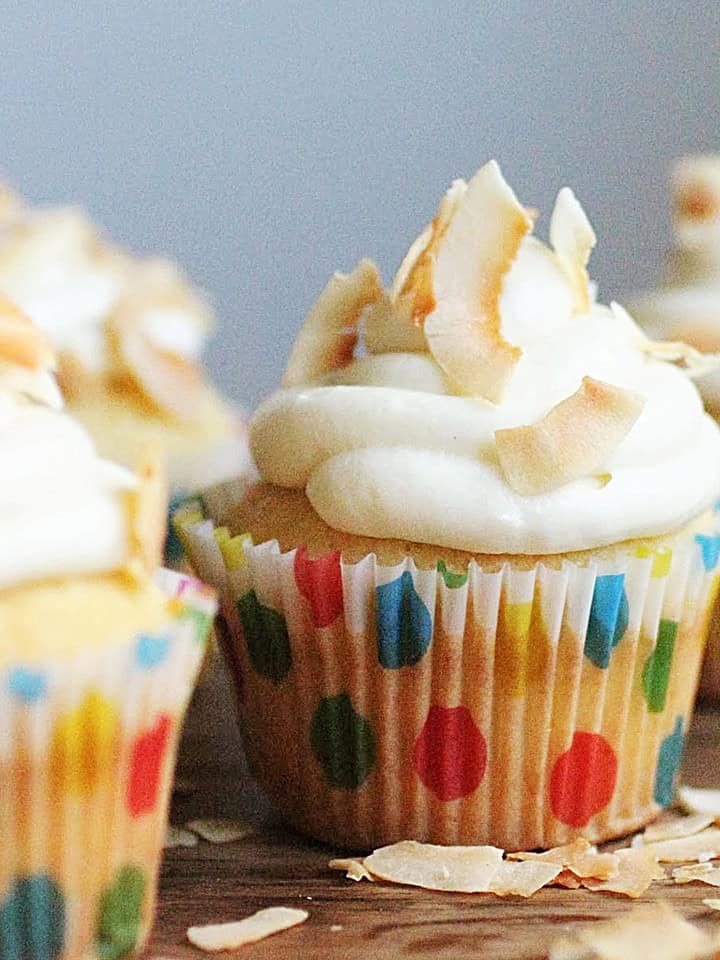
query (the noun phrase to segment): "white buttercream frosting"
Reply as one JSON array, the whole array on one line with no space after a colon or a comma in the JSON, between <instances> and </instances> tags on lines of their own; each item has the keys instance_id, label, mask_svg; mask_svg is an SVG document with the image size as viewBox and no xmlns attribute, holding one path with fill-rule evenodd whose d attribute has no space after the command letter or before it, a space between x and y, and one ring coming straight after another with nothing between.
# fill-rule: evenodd
<instances>
[{"instance_id":1,"label":"white buttercream frosting","mask_svg":"<svg viewBox=\"0 0 720 960\"><path fill-rule=\"evenodd\" d=\"M354 534L408 540L482 553L553 553L593 548L622 540L665 533L699 514L716 499L720 483L720 432L705 412L695 386L679 368L647 356L645 336L625 312L591 303L587 313L574 313L572 292L555 254L533 237L527 237L504 280L500 301L501 335L523 351L498 404L476 396L458 396L430 353L391 353L360 357L307 385L274 393L258 410L251 424L251 448L264 482L304 490L318 515L331 527ZM494 435L498 429L535 423L577 390L585 376L637 392L646 400L640 418L598 471L544 493L523 496L509 485L499 464Z\"/></svg>"},{"instance_id":2,"label":"white buttercream frosting","mask_svg":"<svg viewBox=\"0 0 720 960\"><path fill-rule=\"evenodd\" d=\"M131 472L99 458L86 431L61 410L58 390L50 374L0 363L0 448L2 455L0 482L0 588L51 577L110 572L124 568L130 555L127 495L137 488L137 479Z\"/></svg>"}]
</instances>

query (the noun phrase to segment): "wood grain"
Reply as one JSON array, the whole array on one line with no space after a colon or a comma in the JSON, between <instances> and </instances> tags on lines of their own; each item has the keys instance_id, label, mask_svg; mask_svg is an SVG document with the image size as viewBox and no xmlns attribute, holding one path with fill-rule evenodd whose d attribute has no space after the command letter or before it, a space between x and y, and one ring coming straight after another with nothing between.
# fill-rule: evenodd
<instances>
[{"instance_id":1,"label":"wood grain","mask_svg":"<svg viewBox=\"0 0 720 960\"><path fill-rule=\"evenodd\" d=\"M613 895L555 889L542 890L529 900L497 898L483 895L446 894L379 884L355 883L327 870L327 862L336 851L309 842L272 823L261 827L256 835L235 844L215 846L202 842L195 848L168 851L161 877L159 916L148 956L199 960L202 955L184 940L188 925L235 920L268 905L302 906L311 913L306 923L253 946L243 947L236 955L247 960L383 960L387 958L441 958L445 960L542 960L552 940L569 928L627 910L631 901ZM183 773L200 785L195 793L176 801L173 820L180 824L191 816L222 813L236 817L242 805L238 799L236 770L201 767L192 761ZM706 708L699 712L688 743L684 778L695 785L720 787L720 715ZM689 918L720 928L720 914L705 907L701 900L718 892L701 884L674 885L668 882L655 884L646 899L668 899Z\"/></svg>"}]
</instances>

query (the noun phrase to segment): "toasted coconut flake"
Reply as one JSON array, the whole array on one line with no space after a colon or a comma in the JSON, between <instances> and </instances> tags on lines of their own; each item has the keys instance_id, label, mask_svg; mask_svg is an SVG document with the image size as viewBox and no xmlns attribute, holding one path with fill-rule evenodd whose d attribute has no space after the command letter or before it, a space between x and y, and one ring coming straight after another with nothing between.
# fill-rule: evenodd
<instances>
[{"instance_id":1,"label":"toasted coconut flake","mask_svg":"<svg viewBox=\"0 0 720 960\"><path fill-rule=\"evenodd\" d=\"M328 869L342 871L346 873L346 878L357 881L366 880L374 882L375 878L370 873L365 866L364 861L352 858L334 859L328 862Z\"/></svg>"},{"instance_id":2,"label":"toasted coconut flake","mask_svg":"<svg viewBox=\"0 0 720 960\"><path fill-rule=\"evenodd\" d=\"M107 325L108 341L114 360L114 375L119 384L130 381L150 406L180 420L191 422L201 419L206 408L209 389L198 366L186 358L159 348L148 335L139 322L123 323L114 320Z\"/></svg>"},{"instance_id":3,"label":"toasted coconut flake","mask_svg":"<svg viewBox=\"0 0 720 960\"><path fill-rule=\"evenodd\" d=\"M661 819L647 827L642 835L645 843L653 843L665 840L692 836L704 830L714 822L715 818L712 814L700 813L687 816L672 816Z\"/></svg>"},{"instance_id":4,"label":"toasted coconut flake","mask_svg":"<svg viewBox=\"0 0 720 960\"><path fill-rule=\"evenodd\" d=\"M231 843L244 838L254 833L255 828L247 822L216 818L203 818L189 821L186 825L187 829L191 831L210 843L217 844Z\"/></svg>"},{"instance_id":5,"label":"toasted coconut flake","mask_svg":"<svg viewBox=\"0 0 720 960\"><path fill-rule=\"evenodd\" d=\"M580 879L572 872L564 868L549 885L562 887L568 889L579 889L582 885Z\"/></svg>"},{"instance_id":6,"label":"toasted coconut flake","mask_svg":"<svg viewBox=\"0 0 720 960\"><path fill-rule=\"evenodd\" d=\"M549 951L549 960L658 960L700 960L711 957L716 945L710 936L687 921L669 905L661 901L639 905L617 917L574 930L554 943Z\"/></svg>"},{"instance_id":7,"label":"toasted coconut flake","mask_svg":"<svg viewBox=\"0 0 720 960\"><path fill-rule=\"evenodd\" d=\"M562 871L559 865L545 862L529 861L520 862L502 861L499 865L486 891L480 890L476 892L490 892L498 896L519 896L527 898L543 887L552 883Z\"/></svg>"},{"instance_id":8,"label":"toasted coconut flake","mask_svg":"<svg viewBox=\"0 0 720 960\"><path fill-rule=\"evenodd\" d=\"M657 858L651 846L642 848L627 848L619 850L615 854L618 859L618 868L616 873L608 879L600 881L587 878L583 878L583 886L590 890L617 893L633 898L641 896L649 887L654 879L664 879L664 872L659 868Z\"/></svg>"},{"instance_id":9,"label":"toasted coconut flake","mask_svg":"<svg viewBox=\"0 0 720 960\"><path fill-rule=\"evenodd\" d=\"M586 268L590 254L596 242L596 237L591 225L582 207L571 189L566 187L559 191L551 219L549 235L552 246L569 281L574 297L574 308L577 313L587 313L590 306L590 294L588 274Z\"/></svg>"},{"instance_id":10,"label":"toasted coconut flake","mask_svg":"<svg viewBox=\"0 0 720 960\"><path fill-rule=\"evenodd\" d=\"M679 863L698 860L702 857L707 860L720 855L720 829L712 828L689 837L666 840L647 845L645 849L652 851L659 861L669 863Z\"/></svg>"},{"instance_id":11,"label":"toasted coconut flake","mask_svg":"<svg viewBox=\"0 0 720 960\"><path fill-rule=\"evenodd\" d=\"M288 387L302 386L330 371L346 365L352 360L358 337L358 323L365 309L382 298L384 294L377 267L372 261L365 259L349 274L336 273L330 280L309 312L295 341L283 379L283 386Z\"/></svg>"},{"instance_id":12,"label":"toasted coconut flake","mask_svg":"<svg viewBox=\"0 0 720 960\"><path fill-rule=\"evenodd\" d=\"M677 804L689 813L707 813L713 815L716 820L720 819L720 790L715 789L697 788L686 786L680 786L677 793Z\"/></svg>"},{"instance_id":13,"label":"toasted coconut flake","mask_svg":"<svg viewBox=\"0 0 720 960\"><path fill-rule=\"evenodd\" d=\"M0 293L0 360L29 369L55 369L55 355L48 337L18 308Z\"/></svg>"},{"instance_id":14,"label":"toasted coconut flake","mask_svg":"<svg viewBox=\"0 0 720 960\"><path fill-rule=\"evenodd\" d=\"M703 353L691 345L678 341L655 341L647 340L641 344L641 349L649 356L656 360L674 363L688 374L691 378L704 376L720 369L720 353Z\"/></svg>"},{"instance_id":15,"label":"toasted coconut flake","mask_svg":"<svg viewBox=\"0 0 720 960\"><path fill-rule=\"evenodd\" d=\"M166 836L164 844L164 849L169 849L181 847L195 847L198 843L198 837L193 833L188 830L178 827L169 824L166 829Z\"/></svg>"},{"instance_id":16,"label":"toasted coconut flake","mask_svg":"<svg viewBox=\"0 0 720 960\"><path fill-rule=\"evenodd\" d=\"M512 853L508 854L508 859L530 861L528 860L542 861L557 864L569 871L577 877L585 877L600 880L608 879L618 872L619 860L614 853L598 853L596 848L583 838L579 838L570 843L541 853L527 852Z\"/></svg>"},{"instance_id":17,"label":"toasted coconut flake","mask_svg":"<svg viewBox=\"0 0 720 960\"><path fill-rule=\"evenodd\" d=\"M442 199L435 217L411 246L401 264L393 281L391 292L391 299L402 315L406 317L417 326L421 326L423 320L435 307L436 303L433 280L435 263L440 245L455 213L467 190L467 185L463 180L459 179L454 181L450 188Z\"/></svg>"},{"instance_id":18,"label":"toasted coconut flake","mask_svg":"<svg viewBox=\"0 0 720 960\"><path fill-rule=\"evenodd\" d=\"M703 899L703 904L715 910L720 910L720 899L711 898Z\"/></svg>"},{"instance_id":19,"label":"toasted coconut flake","mask_svg":"<svg viewBox=\"0 0 720 960\"><path fill-rule=\"evenodd\" d=\"M246 945L254 943L306 921L309 915L306 910L282 907L271 907L262 910L238 922L190 927L187 931L187 938L193 945L206 952L233 950Z\"/></svg>"},{"instance_id":20,"label":"toasted coconut flake","mask_svg":"<svg viewBox=\"0 0 720 960\"><path fill-rule=\"evenodd\" d=\"M684 884L694 882L699 882L716 887L720 887L720 868L712 866L706 863L699 863L699 864L677 868L673 870L672 875L673 879L676 884Z\"/></svg>"},{"instance_id":21,"label":"toasted coconut flake","mask_svg":"<svg viewBox=\"0 0 720 960\"><path fill-rule=\"evenodd\" d=\"M448 224L436 255L432 278L435 307L425 320L424 329L430 353L459 391L498 402L522 351L502 338L499 302L504 278L514 261L523 238L532 227L532 222L503 178L498 165L492 160L474 176L460 200Z\"/></svg>"},{"instance_id":22,"label":"toasted coconut flake","mask_svg":"<svg viewBox=\"0 0 720 960\"><path fill-rule=\"evenodd\" d=\"M423 352L427 348L423 329L413 322L410 314L402 304L394 304L387 293L383 292L381 297L367 308L364 318L364 341L367 351L372 354L399 352Z\"/></svg>"},{"instance_id":23,"label":"toasted coconut flake","mask_svg":"<svg viewBox=\"0 0 720 960\"><path fill-rule=\"evenodd\" d=\"M387 881L433 889L460 892L487 892L502 859L503 850L489 846L456 846L450 847L419 843L415 841L403 841L376 850L364 860L365 868L376 877Z\"/></svg>"},{"instance_id":24,"label":"toasted coconut flake","mask_svg":"<svg viewBox=\"0 0 720 960\"><path fill-rule=\"evenodd\" d=\"M578 391L552 408L545 417L533 425L497 430L495 436L500 464L508 482L518 493L525 495L539 494L587 476L600 469L630 430L642 411L646 400L636 393L585 376Z\"/></svg>"},{"instance_id":25,"label":"toasted coconut flake","mask_svg":"<svg viewBox=\"0 0 720 960\"><path fill-rule=\"evenodd\" d=\"M167 496L167 487L163 475L156 458L148 456L138 468L138 488L128 494L128 503L131 539L130 564L130 572L134 574L136 564L143 573L152 574L160 564L166 535Z\"/></svg>"}]
</instances>

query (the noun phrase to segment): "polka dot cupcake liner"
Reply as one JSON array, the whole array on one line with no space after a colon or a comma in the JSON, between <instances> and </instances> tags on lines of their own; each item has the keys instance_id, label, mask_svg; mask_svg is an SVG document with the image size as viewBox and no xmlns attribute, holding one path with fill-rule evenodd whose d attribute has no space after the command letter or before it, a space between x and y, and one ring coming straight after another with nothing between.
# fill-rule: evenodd
<instances>
[{"instance_id":1,"label":"polka dot cupcake liner","mask_svg":"<svg viewBox=\"0 0 720 960\"><path fill-rule=\"evenodd\" d=\"M706 700L720 701L720 596L716 601L711 615L708 639L703 665L700 677L700 696ZM715 513L720 523L720 500L715 503Z\"/></svg>"},{"instance_id":2,"label":"polka dot cupcake liner","mask_svg":"<svg viewBox=\"0 0 720 960\"><path fill-rule=\"evenodd\" d=\"M335 845L364 849L406 838L449 844L493 843L508 849L551 847L581 835L596 842L629 832L653 818L671 799L692 712L710 605L717 585L720 538L710 518L706 534L696 525L649 546L631 543L581 565L566 559L528 566L527 558L485 568L472 561L465 572L418 569L411 559L385 567L371 555L356 563L343 563L338 552L312 561L303 547L282 554L276 542L254 545L205 520L183 528L195 569L221 591L223 647L236 687L240 721L251 769L280 813L299 830Z\"/></svg>"},{"instance_id":3,"label":"polka dot cupcake liner","mask_svg":"<svg viewBox=\"0 0 720 960\"><path fill-rule=\"evenodd\" d=\"M214 593L188 577L161 570L158 581L167 594L168 618L165 628L51 662L14 661L0 666L0 960L68 960L94 956L104 960L119 960L142 949L151 926L178 735L215 609Z\"/></svg>"}]
</instances>

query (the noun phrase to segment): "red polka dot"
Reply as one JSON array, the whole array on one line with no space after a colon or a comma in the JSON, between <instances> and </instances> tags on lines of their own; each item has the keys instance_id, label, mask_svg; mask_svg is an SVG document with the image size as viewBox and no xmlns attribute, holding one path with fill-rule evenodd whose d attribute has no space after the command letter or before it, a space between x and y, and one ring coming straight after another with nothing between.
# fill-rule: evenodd
<instances>
[{"instance_id":1,"label":"red polka dot","mask_svg":"<svg viewBox=\"0 0 720 960\"><path fill-rule=\"evenodd\" d=\"M413 766L422 782L442 801L449 801L470 795L480 784L485 774L487 762L487 747L485 739L473 720L467 708L463 706L449 708L433 705L430 709L424 725L414 744L413 753Z\"/></svg>"},{"instance_id":2,"label":"red polka dot","mask_svg":"<svg viewBox=\"0 0 720 960\"><path fill-rule=\"evenodd\" d=\"M557 759L552 771L550 785L550 796L552 811L557 819L568 826L583 827L610 802L614 791L617 775L617 758L611 746L601 735L587 732L575 732L570 748Z\"/></svg>"},{"instance_id":3,"label":"red polka dot","mask_svg":"<svg viewBox=\"0 0 720 960\"><path fill-rule=\"evenodd\" d=\"M318 627L326 627L333 623L343 612L343 592L340 559L340 552L336 551L315 560L309 559L305 545L296 550L294 561L294 577L300 593L309 601L314 625Z\"/></svg>"},{"instance_id":4,"label":"red polka dot","mask_svg":"<svg viewBox=\"0 0 720 960\"><path fill-rule=\"evenodd\" d=\"M157 802L163 763L166 753L172 728L172 718L164 713L158 719L155 726L137 739L132 749L130 777L127 792L127 805L133 817L137 817L154 809Z\"/></svg>"}]
</instances>

